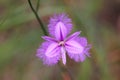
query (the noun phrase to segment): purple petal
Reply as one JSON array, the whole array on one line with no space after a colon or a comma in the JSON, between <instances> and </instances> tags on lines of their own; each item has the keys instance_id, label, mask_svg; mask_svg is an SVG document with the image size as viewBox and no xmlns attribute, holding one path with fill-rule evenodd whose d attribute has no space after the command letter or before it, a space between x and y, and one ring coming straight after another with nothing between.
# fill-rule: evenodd
<instances>
[{"instance_id":1,"label":"purple petal","mask_svg":"<svg viewBox=\"0 0 120 80\"><path fill-rule=\"evenodd\" d=\"M77 38L73 39L74 40L78 43L84 48L82 52L79 54L74 54L76 53L72 52L72 48L71 50L67 50L68 53L66 53L70 56L69 57L73 59L77 62L81 61L81 62L85 60L86 56L90 57L89 51L91 47L92 46L87 44L87 39L84 37L75 37ZM69 39L69 41L70 41L70 40Z\"/></svg>"},{"instance_id":2,"label":"purple petal","mask_svg":"<svg viewBox=\"0 0 120 80\"><path fill-rule=\"evenodd\" d=\"M68 53L68 54L70 58L75 60L77 62L83 62L84 61L86 57L85 54L82 53L80 54Z\"/></svg>"},{"instance_id":3,"label":"purple petal","mask_svg":"<svg viewBox=\"0 0 120 80\"><path fill-rule=\"evenodd\" d=\"M91 49L91 45L88 45L87 39L84 37L76 37L75 40L81 44L84 48L84 52L86 56L90 57L89 49L90 50Z\"/></svg>"},{"instance_id":4,"label":"purple petal","mask_svg":"<svg viewBox=\"0 0 120 80\"><path fill-rule=\"evenodd\" d=\"M55 15L51 18L48 26L49 30L49 33L53 36L55 37L55 30L56 26L59 22L63 23L67 30L66 34L69 34L72 28L72 23L70 22L72 22L70 18L69 19L67 15L63 13L64 14L59 14Z\"/></svg>"},{"instance_id":5,"label":"purple petal","mask_svg":"<svg viewBox=\"0 0 120 80\"><path fill-rule=\"evenodd\" d=\"M80 32L79 30L78 32L76 32L69 36L66 40L67 41L73 39L74 39L79 36Z\"/></svg>"},{"instance_id":6,"label":"purple petal","mask_svg":"<svg viewBox=\"0 0 120 80\"><path fill-rule=\"evenodd\" d=\"M61 51L62 59L64 66L66 63L66 52L64 47L61 47Z\"/></svg>"},{"instance_id":7,"label":"purple petal","mask_svg":"<svg viewBox=\"0 0 120 80\"><path fill-rule=\"evenodd\" d=\"M55 27L55 36L57 40L62 40L66 37L67 33L67 30L65 26L62 22L58 22Z\"/></svg>"},{"instance_id":8,"label":"purple petal","mask_svg":"<svg viewBox=\"0 0 120 80\"><path fill-rule=\"evenodd\" d=\"M82 63L85 59L87 57L83 54L78 55L81 56L79 58Z\"/></svg>"},{"instance_id":9,"label":"purple petal","mask_svg":"<svg viewBox=\"0 0 120 80\"><path fill-rule=\"evenodd\" d=\"M87 45L87 39L84 37L77 37L74 39L82 45L82 46L86 47Z\"/></svg>"},{"instance_id":10,"label":"purple petal","mask_svg":"<svg viewBox=\"0 0 120 80\"><path fill-rule=\"evenodd\" d=\"M68 53L70 52L71 53L75 54L79 54L83 52L84 48L81 44L74 40L70 40L66 42L65 47Z\"/></svg>"},{"instance_id":11,"label":"purple petal","mask_svg":"<svg viewBox=\"0 0 120 80\"><path fill-rule=\"evenodd\" d=\"M61 49L58 47L58 43L54 43L54 42L50 44L47 49L45 53L46 56L49 57L53 57L57 55L59 53L55 53L59 50Z\"/></svg>"},{"instance_id":12,"label":"purple petal","mask_svg":"<svg viewBox=\"0 0 120 80\"><path fill-rule=\"evenodd\" d=\"M49 45L50 47L51 43L49 42L46 42L42 43L42 45L37 49L37 53L36 56L40 58L43 62L44 64L49 65L53 65L59 62L57 61L60 60L60 56L61 58L60 54L60 50L58 50L56 51L56 55L55 55L52 57L45 56L47 55L45 53L48 48Z\"/></svg>"},{"instance_id":13,"label":"purple petal","mask_svg":"<svg viewBox=\"0 0 120 80\"><path fill-rule=\"evenodd\" d=\"M57 42L55 39L48 36L42 36L43 39L47 41L56 42Z\"/></svg>"}]
</instances>

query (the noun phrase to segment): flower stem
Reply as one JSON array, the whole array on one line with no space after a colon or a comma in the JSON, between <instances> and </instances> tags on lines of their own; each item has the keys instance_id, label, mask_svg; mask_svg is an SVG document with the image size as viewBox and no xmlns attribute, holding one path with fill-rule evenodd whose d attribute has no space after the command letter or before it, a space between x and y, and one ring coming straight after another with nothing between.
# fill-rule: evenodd
<instances>
[{"instance_id":1,"label":"flower stem","mask_svg":"<svg viewBox=\"0 0 120 80\"><path fill-rule=\"evenodd\" d=\"M39 19L39 15L38 15L36 10L34 9L32 4L31 1L32 0L28 0L28 2L30 6L31 9L35 15L37 20L38 20L39 24L40 24L41 28L42 29L44 34L47 35L47 33L46 29L45 29L43 24L40 18Z\"/></svg>"},{"instance_id":2,"label":"flower stem","mask_svg":"<svg viewBox=\"0 0 120 80\"><path fill-rule=\"evenodd\" d=\"M73 80L72 74L69 69L68 69L66 65L65 65L60 62L58 63L60 64L58 64L61 70L61 75L62 73L63 80Z\"/></svg>"},{"instance_id":3,"label":"flower stem","mask_svg":"<svg viewBox=\"0 0 120 80\"><path fill-rule=\"evenodd\" d=\"M37 1L36 12L38 12L40 3L40 0Z\"/></svg>"}]
</instances>

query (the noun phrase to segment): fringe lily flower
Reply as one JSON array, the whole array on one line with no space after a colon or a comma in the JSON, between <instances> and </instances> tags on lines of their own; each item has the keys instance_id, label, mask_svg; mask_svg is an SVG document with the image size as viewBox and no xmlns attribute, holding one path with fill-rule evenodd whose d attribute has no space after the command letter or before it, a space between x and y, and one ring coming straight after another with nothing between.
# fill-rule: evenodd
<instances>
[{"instance_id":1,"label":"fringe lily flower","mask_svg":"<svg viewBox=\"0 0 120 80\"><path fill-rule=\"evenodd\" d=\"M42 38L46 41L44 42L43 42L41 46L40 46L37 51L37 55L41 60L42 58L43 63L49 65L53 65L57 63L58 63L59 60L63 60L62 61L65 66L66 62L66 55L70 56L69 57L77 62L78 62L82 61L81 62L85 60L86 56L89 56L89 51L90 47L87 42L87 39L84 37L79 37L80 31L76 32L69 36L68 35L70 32L72 28L72 26L71 19L65 14L58 14L60 15L56 15L50 19L50 22L48 26L49 32L51 36L52 37L48 36L43 36Z\"/></svg>"}]
</instances>

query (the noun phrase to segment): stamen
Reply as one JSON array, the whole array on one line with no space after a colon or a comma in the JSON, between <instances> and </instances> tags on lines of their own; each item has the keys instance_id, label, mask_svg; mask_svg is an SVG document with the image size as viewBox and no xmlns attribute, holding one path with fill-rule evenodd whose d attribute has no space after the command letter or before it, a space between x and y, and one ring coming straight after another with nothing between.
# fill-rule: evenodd
<instances>
[{"instance_id":1,"label":"stamen","mask_svg":"<svg viewBox=\"0 0 120 80\"><path fill-rule=\"evenodd\" d=\"M58 45L59 45L63 46L65 42L64 41L60 41Z\"/></svg>"},{"instance_id":2,"label":"stamen","mask_svg":"<svg viewBox=\"0 0 120 80\"><path fill-rule=\"evenodd\" d=\"M64 66L66 63L66 52L64 47L61 47L61 51L62 59Z\"/></svg>"}]
</instances>

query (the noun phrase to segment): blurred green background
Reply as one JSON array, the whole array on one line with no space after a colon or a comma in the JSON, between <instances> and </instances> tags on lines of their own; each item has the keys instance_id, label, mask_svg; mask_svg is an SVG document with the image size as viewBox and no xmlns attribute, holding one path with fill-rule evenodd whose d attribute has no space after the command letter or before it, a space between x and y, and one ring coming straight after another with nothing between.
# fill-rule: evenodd
<instances>
[{"instance_id":1,"label":"blurred green background","mask_svg":"<svg viewBox=\"0 0 120 80\"><path fill-rule=\"evenodd\" d=\"M72 20L74 25L73 29L73 33L75 31L82 31L81 36L85 36L87 37L90 44L92 44L92 48L90 52L91 53L91 57L86 59L83 63L77 63L73 61L70 59L68 59L67 64L68 68L72 74L74 80L120 80L120 0L58 0L40 0L39 5L38 13L40 17L46 28L47 30L47 26L49 22L49 18L54 14L56 13L60 13L64 12L67 13ZM37 48L39 47L42 41L41 36L44 35L39 24L34 15L27 1L28 0L0 0L0 80L63 80L63 76L66 77L64 80L68 80L66 76L62 75L58 65L51 67L44 66L41 61L36 56L35 57ZM35 9L37 4L38 0L31 0L34 7Z\"/></svg>"}]
</instances>

